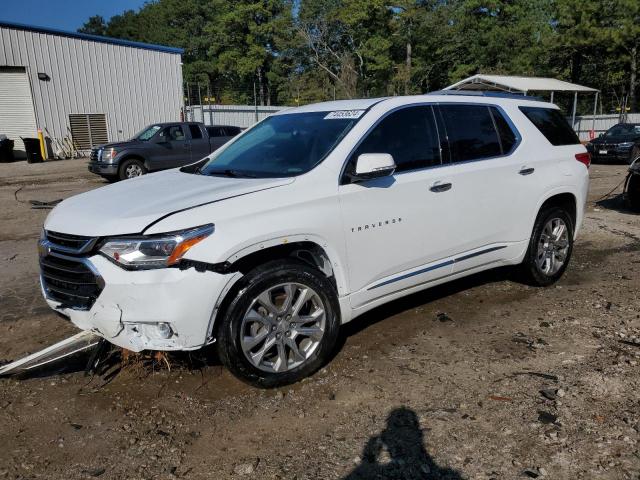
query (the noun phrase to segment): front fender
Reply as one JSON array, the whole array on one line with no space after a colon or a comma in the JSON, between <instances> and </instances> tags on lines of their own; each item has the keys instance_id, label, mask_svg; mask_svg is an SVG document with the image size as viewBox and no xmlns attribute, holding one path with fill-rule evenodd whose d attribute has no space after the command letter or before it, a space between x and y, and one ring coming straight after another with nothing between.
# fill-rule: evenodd
<instances>
[{"instance_id":1,"label":"front fender","mask_svg":"<svg viewBox=\"0 0 640 480\"><path fill-rule=\"evenodd\" d=\"M253 253L273 247L302 242L309 242L313 243L323 250L330 261L333 272L335 278L339 296L348 294L346 274L346 266L340 259L338 252L336 252L327 240L315 234L297 234L288 236L282 236L262 241L243 247L232 253L227 257L226 262L233 263Z\"/></svg>"},{"instance_id":2,"label":"front fender","mask_svg":"<svg viewBox=\"0 0 640 480\"><path fill-rule=\"evenodd\" d=\"M142 153L135 149L126 149L121 152L117 154L113 162L113 164L118 166L122 164L126 160L132 158L136 158L142 160L146 169L150 170L147 158Z\"/></svg>"}]
</instances>

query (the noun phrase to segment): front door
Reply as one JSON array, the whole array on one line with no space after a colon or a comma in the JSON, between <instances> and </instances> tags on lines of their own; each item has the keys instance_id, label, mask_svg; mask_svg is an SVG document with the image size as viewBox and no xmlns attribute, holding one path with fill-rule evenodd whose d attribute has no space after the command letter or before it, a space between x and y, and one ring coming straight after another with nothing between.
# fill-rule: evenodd
<instances>
[{"instance_id":1,"label":"front door","mask_svg":"<svg viewBox=\"0 0 640 480\"><path fill-rule=\"evenodd\" d=\"M427 105L405 107L389 114L374 127L349 159L339 192L349 267L349 287L352 294L352 306L356 309L385 296L449 274L453 267L445 258L453 248L447 232L451 218L446 209L452 202L451 192L445 187L448 182L442 165L438 132L432 107ZM387 153L392 155L398 168L392 176L362 181L353 181L349 176L354 170L356 158L363 153Z\"/></svg>"},{"instance_id":2,"label":"front door","mask_svg":"<svg viewBox=\"0 0 640 480\"><path fill-rule=\"evenodd\" d=\"M172 168L187 164L191 160L190 147L190 142L185 133L182 125L177 124L163 127L154 137L151 147L148 162L151 170Z\"/></svg>"}]
</instances>

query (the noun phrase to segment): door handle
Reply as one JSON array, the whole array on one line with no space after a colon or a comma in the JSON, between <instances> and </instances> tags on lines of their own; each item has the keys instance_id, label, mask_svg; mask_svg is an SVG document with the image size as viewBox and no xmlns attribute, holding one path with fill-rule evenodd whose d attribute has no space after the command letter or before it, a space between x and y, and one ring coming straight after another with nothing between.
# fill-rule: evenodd
<instances>
[{"instance_id":1,"label":"door handle","mask_svg":"<svg viewBox=\"0 0 640 480\"><path fill-rule=\"evenodd\" d=\"M444 192L450 190L452 187L452 183L439 183L437 182L430 186L430 191L437 193Z\"/></svg>"},{"instance_id":2,"label":"door handle","mask_svg":"<svg viewBox=\"0 0 640 480\"><path fill-rule=\"evenodd\" d=\"M534 173L535 169L536 168L526 167L522 167L520 171L518 173L521 175L525 176Z\"/></svg>"}]
</instances>

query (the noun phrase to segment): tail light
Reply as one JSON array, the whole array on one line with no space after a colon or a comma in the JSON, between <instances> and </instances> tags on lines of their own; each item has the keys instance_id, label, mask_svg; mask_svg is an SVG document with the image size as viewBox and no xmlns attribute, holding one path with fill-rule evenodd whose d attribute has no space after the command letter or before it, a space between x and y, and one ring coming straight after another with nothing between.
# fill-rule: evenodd
<instances>
[{"instance_id":1,"label":"tail light","mask_svg":"<svg viewBox=\"0 0 640 480\"><path fill-rule=\"evenodd\" d=\"M575 156L576 160L584 164L588 168L590 167L591 161L591 157L589 153L585 152L586 153L581 153L575 154Z\"/></svg>"}]
</instances>

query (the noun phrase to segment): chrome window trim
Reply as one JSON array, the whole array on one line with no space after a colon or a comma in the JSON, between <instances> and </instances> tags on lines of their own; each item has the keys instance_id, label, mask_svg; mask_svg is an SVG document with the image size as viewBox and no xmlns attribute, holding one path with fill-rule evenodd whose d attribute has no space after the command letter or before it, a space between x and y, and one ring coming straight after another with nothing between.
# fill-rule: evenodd
<instances>
[{"instance_id":1,"label":"chrome window trim","mask_svg":"<svg viewBox=\"0 0 640 480\"><path fill-rule=\"evenodd\" d=\"M438 102L437 105L462 105L473 106L482 105L488 107L495 107L501 114L516 137L516 141L509 152L494 156L480 157L468 160L457 162L450 161L449 165L460 165L475 162L493 159L504 158L511 156L515 152L522 142L522 136L511 119L500 105L487 103L461 102ZM492 122L494 123L494 127L500 143L501 143L498 131L492 116ZM448 141L448 134L447 136L447 143Z\"/></svg>"},{"instance_id":2,"label":"chrome window trim","mask_svg":"<svg viewBox=\"0 0 640 480\"><path fill-rule=\"evenodd\" d=\"M445 163L442 152L442 142L440 146L440 151L441 164L398 172L394 173L393 176L427 170L466 164L468 163L501 158L507 158L514 154L522 142L522 137L519 131L510 117L500 105L494 103L482 102L418 102L395 107L383 114L362 136L346 157L344 161L340 172L338 184L342 186L351 184L351 182L345 182L345 171L351 157L357 149L377 126L389 115L401 109L420 106L431 106L437 133L440 141L440 133L434 107L442 105L462 105L494 107L499 111L516 137L516 141L511 149L508 153L497 156L485 157L459 162L451 162L449 152L449 161ZM444 133L448 144L448 136L445 131ZM499 131L495 130L499 138ZM446 131L446 126L443 125Z\"/></svg>"}]
</instances>

